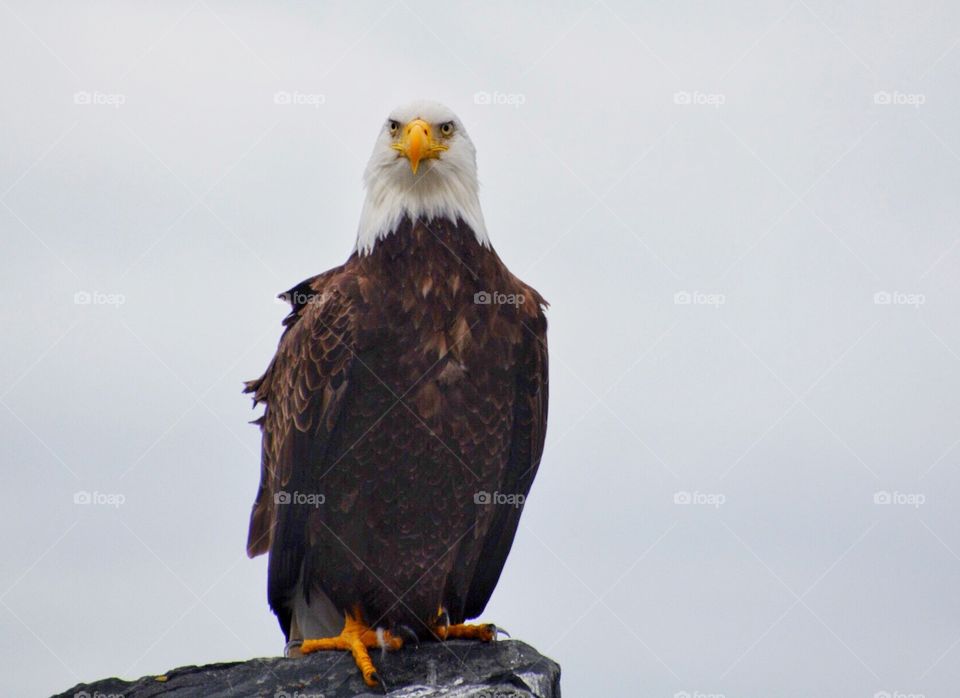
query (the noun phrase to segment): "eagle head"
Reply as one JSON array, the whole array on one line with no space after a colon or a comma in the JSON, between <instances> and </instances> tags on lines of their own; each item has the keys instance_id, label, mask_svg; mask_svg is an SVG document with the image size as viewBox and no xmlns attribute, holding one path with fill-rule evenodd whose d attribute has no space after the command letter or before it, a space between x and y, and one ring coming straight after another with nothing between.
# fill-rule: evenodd
<instances>
[{"instance_id":1,"label":"eagle head","mask_svg":"<svg viewBox=\"0 0 960 698\"><path fill-rule=\"evenodd\" d=\"M486 231L479 202L476 157L476 150L460 119L447 107L436 102L421 100L393 109L380 127L371 156L364 174L364 181L367 191L358 231L357 249L362 254L371 252L377 241L394 232L404 217L425 222L443 218L467 224L482 244L488 245Z\"/></svg>"}]
</instances>

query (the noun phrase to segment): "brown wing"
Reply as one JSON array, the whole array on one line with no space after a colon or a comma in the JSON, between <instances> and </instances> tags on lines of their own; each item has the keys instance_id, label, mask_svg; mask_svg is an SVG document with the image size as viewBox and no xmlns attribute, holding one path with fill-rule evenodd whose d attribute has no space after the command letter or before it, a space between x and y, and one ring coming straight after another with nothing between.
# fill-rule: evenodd
<instances>
[{"instance_id":1,"label":"brown wing","mask_svg":"<svg viewBox=\"0 0 960 698\"><path fill-rule=\"evenodd\" d=\"M347 391L354 352L356 309L344 289L345 276L336 269L306 281L284 294L294 307L284 323L287 327L280 341L277 352L263 377L247 384L246 392L254 393L254 403L266 402L265 414L258 421L262 431L262 455L260 484L251 515L246 552L251 557L270 551L268 594L270 603L284 626L290 622L286 604L298 578L306 544L306 508L289 502L289 497L310 480L310 471L322 462Z\"/></svg>"},{"instance_id":2,"label":"brown wing","mask_svg":"<svg viewBox=\"0 0 960 698\"><path fill-rule=\"evenodd\" d=\"M538 311L534 318L524 319L524 348L519 359L512 439L509 459L505 468L499 492L527 496L540 463L544 444L547 419L548 397L548 357L546 337L546 319L540 307L542 300L534 291ZM495 506L496 512L482 547L466 598L465 618L474 618L482 613L497 583L514 539L523 506Z\"/></svg>"}]
</instances>

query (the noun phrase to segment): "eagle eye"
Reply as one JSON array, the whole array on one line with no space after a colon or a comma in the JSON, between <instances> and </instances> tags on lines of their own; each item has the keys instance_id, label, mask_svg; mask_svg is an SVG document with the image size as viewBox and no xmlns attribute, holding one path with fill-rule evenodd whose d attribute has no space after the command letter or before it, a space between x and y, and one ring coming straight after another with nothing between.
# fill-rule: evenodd
<instances>
[{"instance_id":1,"label":"eagle eye","mask_svg":"<svg viewBox=\"0 0 960 698\"><path fill-rule=\"evenodd\" d=\"M399 133L400 123L394 120L388 120L388 130L391 135L395 136Z\"/></svg>"},{"instance_id":2,"label":"eagle eye","mask_svg":"<svg viewBox=\"0 0 960 698\"><path fill-rule=\"evenodd\" d=\"M448 137L452 135L454 131L454 123L451 121L441 123L440 127L440 131L443 136Z\"/></svg>"}]
</instances>

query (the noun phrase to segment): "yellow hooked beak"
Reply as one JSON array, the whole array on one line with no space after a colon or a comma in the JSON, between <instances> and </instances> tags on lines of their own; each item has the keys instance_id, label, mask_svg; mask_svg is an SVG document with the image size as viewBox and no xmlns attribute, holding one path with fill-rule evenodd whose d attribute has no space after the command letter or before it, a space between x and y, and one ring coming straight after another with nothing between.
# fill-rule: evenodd
<instances>
[{"instance_id":1,"label":"yellow hooked beak","mask_svg":"<svg viewBox=\"0 0 960 698\"><path fill-rule=\"evenodd\" d=\"M438 143L433 137L430 126L426 121L418 118L405 125L402 130L402 136L398 142L392 144L391 147L399 152L409 160L412 172L416 175L421 161L430 158L438 158L440 153L447 150L448 146Z\"/></svg>"}]
</instances>

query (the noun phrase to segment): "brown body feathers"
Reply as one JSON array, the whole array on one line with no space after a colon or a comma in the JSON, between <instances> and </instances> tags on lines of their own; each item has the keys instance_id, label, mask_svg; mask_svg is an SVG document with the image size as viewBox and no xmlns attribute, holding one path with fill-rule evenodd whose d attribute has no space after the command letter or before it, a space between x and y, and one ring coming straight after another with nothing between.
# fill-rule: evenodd
<instances>
[{"instance_id":1,"label":"brown body feathers","mask_svg":"<svg viewBox=\"0 0 960 698\"><path fill-rule=\"evenodd\" d=\"M548 382L545 303L537 292L511 275L493 250L481 245L468 227L444 221L415 224L406 219L397 231L380 241L370 255L353 254L344 265L303 282L286 294L293 307L276 354L263 376L247 385L256 402L263 402L261 482L250 520L248 554L269 553L268 599L289 638L292 597L301 575L305 594L323 592L341 611L359 606L368 623L388 627L404 624L423 634L442 605L454 623L480 615L493 592L515 535L523 504L540 462L546 425Z\"/></svg>"}]
</instances>

